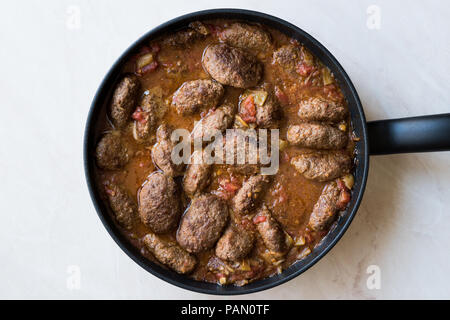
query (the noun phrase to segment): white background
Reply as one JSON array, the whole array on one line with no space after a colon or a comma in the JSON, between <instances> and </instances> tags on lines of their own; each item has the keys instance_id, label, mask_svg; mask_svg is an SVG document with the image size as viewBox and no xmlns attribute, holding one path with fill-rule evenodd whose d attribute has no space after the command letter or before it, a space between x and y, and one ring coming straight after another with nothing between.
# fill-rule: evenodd
<instances>
[{"instance_id":1,"label":"white background","mask_svg":"<svg viewBox=\"0 0 450 320\"><path fill-rule=\"evenodd\" d=\"M88 194L83 172L82 155L83 130L91 101L104 75L119 55L134 41L148 30L176 16L201 9L231 7L254 9L278 16L306 30L326 46L342 64L355 84L364 105L368 120L450 112L450 5L437 1L313 1L244 1L148 1L76 1L47 0L43 1L3 1L0 8L0 135L1 139L0 176L1 230L0 235L0 298L143 298L147 299L176 298L213 299L217 297L192 293L167 284L146 272L125 255L112 240L98 219ZM313 268L298 278L273 289L241 298L265 299L355 298L360 299L387 298L450 298L450 234L450 152L442 153L372 157L368 185L361 207L349 230L335 248ZM369 290L366 285L369 265L378 265L381 272L381 289ZM380 29L368 29L367 7L376 4L381 11ZM80 270L80 288L70 286L73 274L70 265Z\"/></svg>"}]
</instances>

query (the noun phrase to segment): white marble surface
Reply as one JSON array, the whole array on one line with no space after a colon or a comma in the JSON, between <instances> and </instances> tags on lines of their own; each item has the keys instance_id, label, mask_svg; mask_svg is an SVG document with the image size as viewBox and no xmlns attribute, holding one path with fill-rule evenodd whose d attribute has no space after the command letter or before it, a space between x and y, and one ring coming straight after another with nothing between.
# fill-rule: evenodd
<instances>
[{"instance_id":1,"label":"white marble surface","mask_svg":"<svg viewBox=\"0 0 450 320\"><path fill-rule=\"evenodd\" d=\"M87 192L82 165L82 137L89 106L98 85L110 66L126 47L149 29L178 15L206 8L229 7L251 8L278 16L295 24L312 34L335 55L347 71L359 92L369 120L446 112L450 112L450 21L450 4L436 1L318 1L268 1L264 0L214 1L155 1L112 1L49 0L43 1L9 1L2 3L0 13L1 114L0 119L1 154L0 189L1 216L0 249L0 298L142 298L146 299L177 298L216 299L216 297L192 293L170 285L147 273L128 258L111 239L97 217ZM443 153L388 156L371 158L369 182L361 208L347 233L334 249L307 273L274 289L237 298L277 299L351 298L362 299L385 298L450 298L450 234L450 152ZM366 285L369 265L378 265L381 272L381 289L369 290ZM375 4L381 11L380 29L368 29L366 9ZM70 265L80 269L80 288L70 286ZM70 19L80 12L80 24Z\"/></svg>"}]
</instances>

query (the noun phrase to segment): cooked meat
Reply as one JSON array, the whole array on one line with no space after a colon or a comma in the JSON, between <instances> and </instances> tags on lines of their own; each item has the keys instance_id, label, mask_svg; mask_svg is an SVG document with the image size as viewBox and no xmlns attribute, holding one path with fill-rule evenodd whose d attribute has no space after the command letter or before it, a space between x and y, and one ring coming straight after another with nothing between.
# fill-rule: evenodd
<instances>
[{"instance_id":1,"label":"cooked meat","mask_svg":"<svg viewBox=\"0 0 450 320\"><path fill-rule=\"evenodd\" d=\"M232 201L234 213L245 214L250 212L257 207L270 181L270 176L256 175L251 177L246 181L243 184L235 196Z\"/></svg>"},{"instance_id":2,"label":"cooked meat","mask_svg":"<svg viewBox=\"0 0 450 320\"><path fill-rule=\"evenodd\" d=\"M227 164L226 166L228 171L248 176L258 173L260 166L258 152L258 142L257 137L246 134L248 131L237 129L231 129L227 131L224 143L224 150L222 163Z\"/></svg>"},{"instance_id":3,"label":"cooked meat","mask_svg":"<svg viewBox=\"0 0 450 320\"><path fill-rule=\"evenodd\" d=\"M158 141L152 149L152 158L156 166L163 171L167 175L174 176L178 176L183 175L184 163L177 164L173 163L172 158L172 151L174 147L174 144L171 139L172 129L171 127L163 123L157 130L156 136Z\"/></svg>"},{"instance_id":4,"label":"cooked meat","mask_svg":"<svg viewBox=\"0 0 450 320\"><path fill-rule=\"evenodd\" d=\"M169 46L176 47L180 49L183 49L192 45L195 41L204 37L204 35L193 28L187 28L185 29L177 32L168 36L164 39L162 43Z\"/></svg>"},{"instance_id":5,"label":"cooked meat","mask_svg":"<svg viewBox=\"0 0 450 320\"><path fill-rule=\"evenodd\" d=\"M126 165L129 160L128 149L122 140L120 132L116 131L112 131L104 135L99 142L96 149L96 156L97 164L100 168L108 170L114 170L119 169Z\"/></svg>"},{"instance_id":6,"label":"cooked meat","mask_svg":"<svg viewBox=\"0 0 450 320\"><path fill-rule=\"evenodd\" d=\"M177 272L177 273L184 274L190 273L194 268L197 262L196 258L192 255L187 252L183 249L176 243L171 241L164 240L154 234L151 233L146 235L143 239L144 245L145 243L147 249L163 264L167 266Z\"/></svg>"},{"instance_id":7,"label":"cooked meat","mask_svg":"<svg viewBox=\"0 0 450 320\"><path fill-rule=\"evenodd\" d=\"M265 128L270 129L277 128L279 121L281 117L281 112L279 103L277 99L273 96L269 95L263 106L256 106L256 123L259 128Z\"/></svg>"},{"instance_id":8,"label":"cooked meat","mask_svg":"<svg viewBox=\"0 0 450 320\"><path fill-rule=\"evenodd\" d=\"M224 87L219 83L212 80L195 80L183 83L181 87L176 91L173 97L172 103L176 108L178 113L182 115L189 115L194 113L201 109L212 108L216 107L224 93Z\"/></svg>"},{"instance_id":9,"label":"cooked meat","mask_svg":"<svg viewBox=\"0 0 450 320\"><path fill-rule=\"evenodd\" d=\"M195 151L191 157L191 163L187 167L186 172L184 176L183 183L183 188L186 194L191 197L203 191L207 187L210 182L213 165L207 163L206 159L202 158L203 153L199 151Z\"/></svg>"},{"instance_id":10,"label":"cooked meat","mask_svg":"<svg viewBox=\"0 0 450 320\"><path fill-rule=\"evenodd\" d=\"M262 75L262 66L256 59L254 56L240 49L229 46L225 44L215 44L207 47L204 52L202 62L205 69L215 80L225 85L241 88L247 88L255 86L259 81Z\"/></svg>"},{"instance_id":11,"label":"cooked meat","mask_svg":"<svg viewBox=\"0 0 450 320\"><path fill-rule=\"evenodd\" d=\"M135 124L134 133L135 139L140 140L144 140L149 138L153 134L157 127L159 123L162 119L168 110L168 105L164 102L161 87L156 87L146 93L143 97L141 101L140 105L133 114L132 116L135 120Z\"/></svg>"},{"instance_id":12,"label":"cooked meat","mask_svg":"<svg viewBox=\"0 0 450 320\"><path fill-rule=\"evenodd\" d=\"M328 152L321 152L302 154L292 158L291 163L296 169L296 170L302 174L308 179L319 181L329 181L339 177L349 172L351 168L351 158L345 151L332 151Z\"/></svg>"},{"instance_id":13,"label":"cooked meat","mask_svg":"<svg viewBox=\"0 0 450 320\"><path fill-rule=\"evenodd\" d=\"M227 28L220 32L219 37L220 40L232 46L248 50L250 52L258 51L259 52L264 52L268 51L271 47L271 38L270 34L258 26L241 23L234 23Z\"/></svg>"},{"instance_id":14,"label":"cooked meat","mask_svg":"<svg viewBox=\"0 0 450 320\"><path fill-rule=\"evenodd\" d=\"M253 234L249 231L237 226L232 224L227 228L222 236L217 243L215 251L216 255L220 258L224 260L232 261L236 261L245 258L249 254L253 247L254 243L254 238Z\"/></svg>"},{"instance_id":15,"label":"cooked meat","mask_svg":"<svg viewBox=\"0 0 450 320\"><path fill-rule=\"evenodd\" d=\"M210 34L210 31L208 27L203 23L199 21L195 21L191 23L190 22L189 27L197 32L202 35L205 36Z\"/></svg>"},{"instance_id":16,"label":"cooked meat","mask_svg":"<svg viewBox=\"0 0 450 320\"><path fill-rule=\"evenodd\" d=\"M113 212L118 223L123 227L128 230L132 228L135 220L137 216L137 206L133 198L129 195L127 191L121 187L115 184L111 184L106 187L106 192L110 206Z\"/></svg>"},{"instance_id":17,"label":"cooked meat","mask_svg":"<svg viewBox=\"0 0 450 320\"><path fill-rule=\"evenodd\" d=\"M177 226L181 213L179 194L175 183L172 177L163 174L159 172L153 172L148 178L146 182L141 189L139 193L139 214L142 222L156 233L165 233L172 230Z\"/></svg>"},{"instance_id":18,"label":"cooked meat","mask_svg":"<svg viewBox=\"0 0 450 320\"><path fill-rule=\"evenodd\" d=\"M191 135L193 140L208 140L216 134L223 131L231 126L233 122L234 116L235 111L233 106L229 104L225 104L214 110L211 110L208 114L197 123L193 130Z\"/></svg>"},{"instance_id":19,"label":"cooked meat","mask_svg":"<svg viewBox=\"0 0 450 320\"><path fill-rule=\"evenodd\" d=\"M111 119L113 123L116 128L121 128L125 126L129 120L132 112L136 105L140 89L140 83L136 75L125 75L116 87L112 97L112 102L110 108L110 113Z\"/></svg>"},{"instance_id":20,"label":"cooked meat","mask_svg":"<svg viewBox=\"0 0 450 320\"><path fill-rule=\"evenodd\" d=\"M189 208L184 215L181 220L177 235L177 240L180 245L189 252L196 253L207 250L213 247L216 242L220 237L222 232L228 221L228 208L225 202L219 198L211 194L205 194L193 199Z\"/></svg>"},{"instance_id":21,"label":"cooked meat","mask_svg":"<svg viewBox=\"0 0 450 320\"><path fill-rule=\"evenodd\" d=\"M317 121L338 122L345 119L347 117L348 113L347 109L341 104L328 100L321 98L316 97L301 101L299 105L298 115L300 119L307 121Z\"/></svg>"},{"instance_id":22,"label":"cooked meat","mask_svg":"<svg viewBox=\"0 0 450 320\"><path fill-rule=\"evenodd\" d=\"M253 220L256 224L257 229L262 238L264 243L268 250L273 254L279 257L283 256L288 250L288 246L286 240L286 236L284 232L276 220L272 216L268 208L264 205L257 213Z\"/></svg>"},{"instance_id":23,"label":"cooked meat","mask_svg":"<svg viewBox=\"0 0 450 320\"><path fill-rule=\"evenodd\" d=\"M309 220L309 227L314 230L317 231L325 229L330 223L333 219L336 213L339 209L339 202L341 191L336 182L332 181L325 186L320 197L314 207Z\"/></svg>"},{"instance_id":24,"label":"cooked meat","mask_svg":"<svg viewBox=\"0 0 450 320\"><path fill-rule=\"evenodd\" d=\"M302 55L299 47L291 44L285 45L276 50L273 55L273 59L272 63L277 66L280 71L284 74L288 75L292 77L297 77L299 76L297 72L297 66L301 63L301 59Z\"/></svg>"},{"instance_id":25,"label":"cooked meat","mask_svg":"<svg viewBox=\"0 0 450 320\"><path fill-rule=\"evenodd\" d=\"M302 123L302 124L290 126L287 133L287 139L290 144L308 148L319 149L342 149L347 145L348 137L346 133L329 125L324 124Z\"/></svg>"}]
</instances>

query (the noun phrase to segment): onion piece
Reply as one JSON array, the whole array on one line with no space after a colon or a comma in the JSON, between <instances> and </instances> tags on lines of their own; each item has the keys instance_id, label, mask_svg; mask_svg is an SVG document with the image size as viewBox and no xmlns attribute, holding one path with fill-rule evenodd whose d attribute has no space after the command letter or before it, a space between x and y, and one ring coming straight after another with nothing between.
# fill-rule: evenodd
<instances>
[{"instance_id":1,"label":"onion piece","mask_svg":"<svg viewBox=\"0 0 450 320\"><path fill-rule=\"evenodd\" d=\"M330 71L327 67L323 67L322 70L322 75L323 83L325 86L333 83L333 78Z\"/></svg>"},{"instance_id":2,"label":"onion piece","mask_svg":"<svg viewBox=\"0 0 450 320\"><path fill-rule=\"evenodd\" d=\"M148 53L141 56L137 59L136 64L137 70L140 70L147 65L149 65L152 61L153 63L153 55L152 53Z\"/></svg>"}]
</instances>

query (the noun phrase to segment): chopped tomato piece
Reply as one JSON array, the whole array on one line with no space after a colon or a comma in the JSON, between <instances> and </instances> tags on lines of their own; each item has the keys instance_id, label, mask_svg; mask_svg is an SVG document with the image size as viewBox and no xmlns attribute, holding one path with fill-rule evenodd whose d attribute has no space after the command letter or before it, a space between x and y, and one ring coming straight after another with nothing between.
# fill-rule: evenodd
<instances>
[{"instance_id":1,"label":"chopped tomato piece","mask_svg":"<svg viewBox=\"0 0 450 320\"><path fill-rule=\"evenodd\" d=\"M308 76L314 69L314 66L308 64L303 62L303 63L298 64L296 68L297 73L304 77Z\"/></svg>"},{"instance_id":2,"label":"chopped tomato piece","mask_svg":"<svg viewBox=\"0 0 450 320\"><path fill-rule=\"evenodd\" d=\"M350 201L351 199L351 195L348 188L346 187L344 182L340 179L338 179L337 182L338 187L341 191L337 205L337 207L341 210L345 209L345 208Z\"/></svg>"},{"instance_id":3,"label":"chopped tomato piece","mask_svg":"<svg viewBox=\"0 0 450 320\"><path fill-rule=\"evenodd\" d=\"M138 70L138 73L142 75L142 74L146 74L146 73L154 71L158 66L158 62L154 61L144 66L142 69Z\"/></svg>"},{"instance_id":4,"label":"chopped tomato piece","mask_svg":"<svg viewBox=\"0 0 450 320\"><path fill-rule=\"evenodd\" d=\"M243 120L248 123L252 123L256 122L256 106L254 100L254 96L250 95L241 102L240 109L240 115L242 119Z\"/></svg>"},{"instance_id":5,"label":"chopped tomato piece","mask_svg":"<svg viewBox=\"0 0 450 320\"><path fill-rule=\"evenodd\" d=\"M289 104L289 100L286 94L277 86L276 85L274 92L275 90L275 94L279 101L282 105L287 105Z\"/></svg>"},{"instance_id":6,"label":"chopped tomato piece","mask_svg":"<svg viewBox=\"0 0 450 320\"><path fill-rule=\"evenodd\" d=\"M240 189L240 186L232 183L233 182L228 182L223 185L223 188L225 191L233 193Z\"/></svg>"},{"instance_id":7,"label":"chopped tomato piece","mask_svg":"<svg viewBox=\"0 0 450 320\"><path fill-rule=\"evenodd\" d=\"M145 114L141 107L137 107L135 112L131 115L132 119L144 124L145 122L146 124L147 120L145 116Z\"/></svg>"},{"instance_id":8,"label":"chopped tomato piece","mask_svg":"<svg viewBox=\"0 0 450 320\"><path fill-rule=\"evenodd\" d=\"M266 221L266 217L264 216L255 216L253 220L254 225L255 224L258 224Z\"/></svg>"},{"instance_id":9,"label":"chopped tomato piece","mask_svg":"<svg viewBox=\"0 0 450 320\"><path fill-rule=\"evenodd\" d=\"M342 190L339 197L338 204L337 202L337 207L342 210L346 208L347 204L349 203L351 199L351 195L349 191L347 190Z\"/></svg>"}]
</instances>

